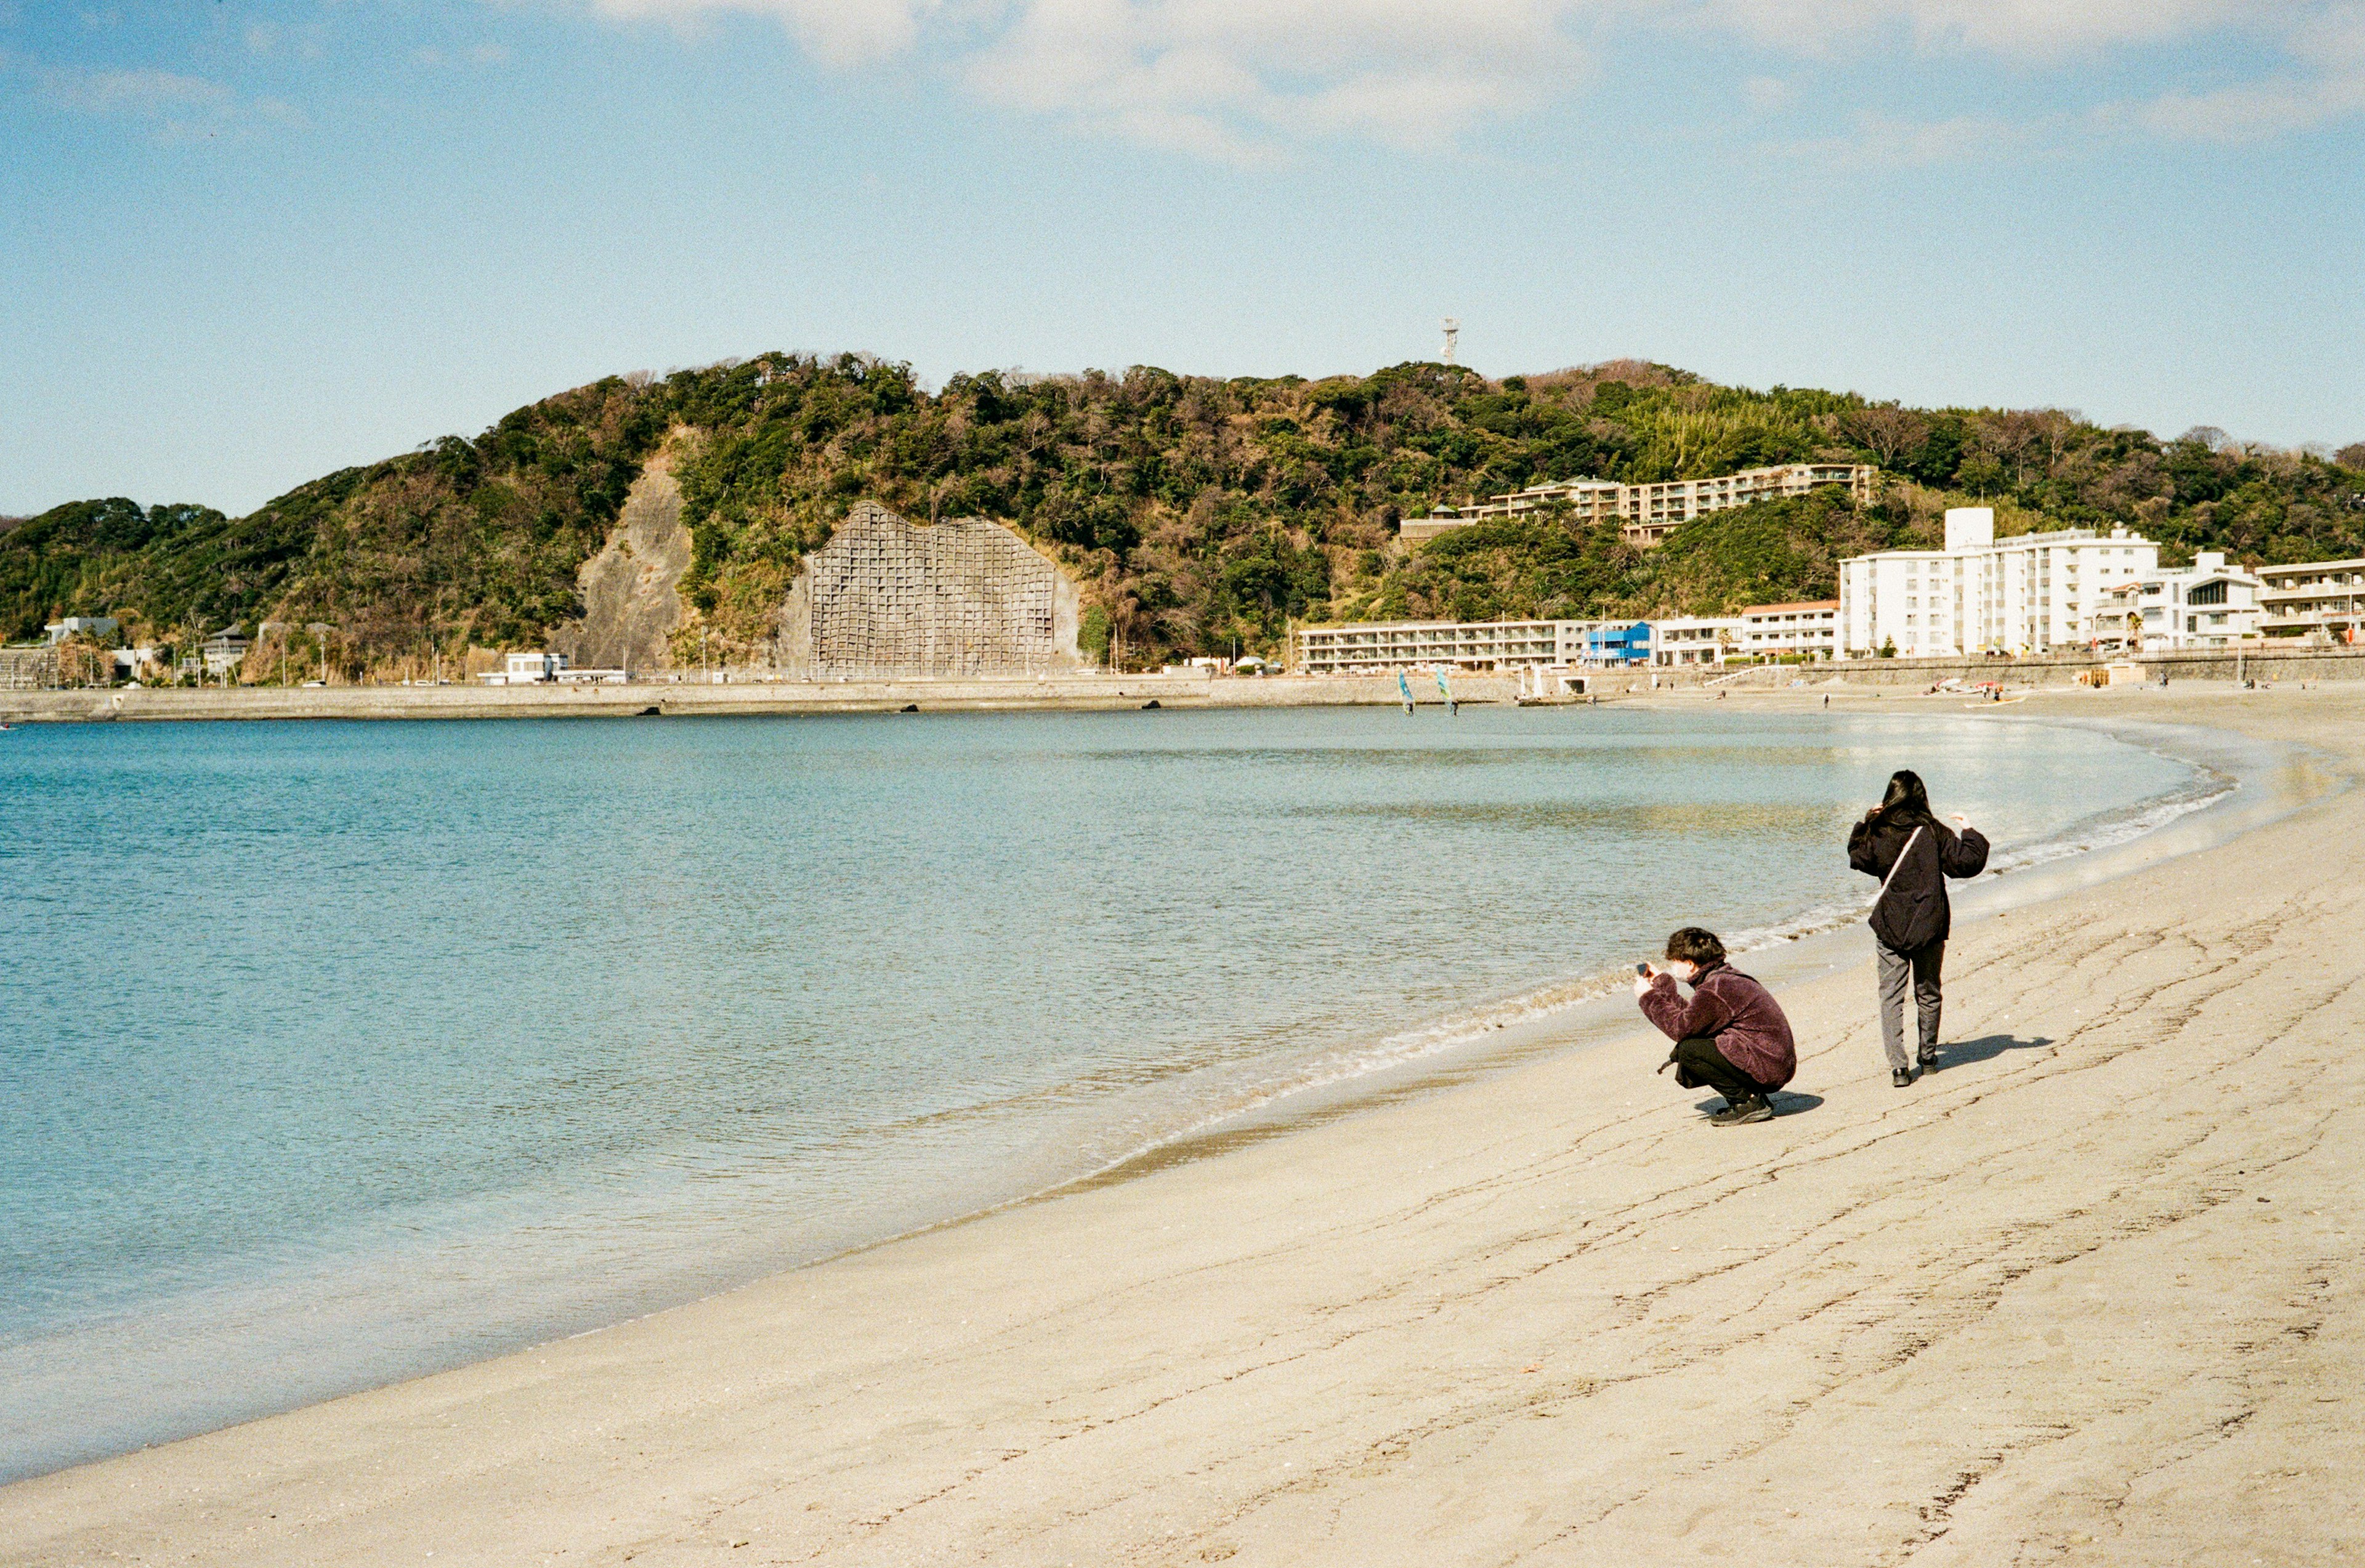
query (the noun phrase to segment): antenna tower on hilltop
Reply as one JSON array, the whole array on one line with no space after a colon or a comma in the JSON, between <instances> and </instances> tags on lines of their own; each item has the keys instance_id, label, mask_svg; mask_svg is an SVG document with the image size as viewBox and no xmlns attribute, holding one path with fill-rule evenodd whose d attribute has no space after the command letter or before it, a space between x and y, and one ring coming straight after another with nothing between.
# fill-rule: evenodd
<instances>
[{"instance_id":1,"label":"antenna tower on hilltop","mask_svg":"<svg viewBox=\"0 0 2365 1568\"><path fill-rule=\"evenodd\" d=\"M1443 341L1442 363L1448 365L1455 364L1460 321L1458 318L1448 317L1442 319Z\"/></svg>"}]
</instances>

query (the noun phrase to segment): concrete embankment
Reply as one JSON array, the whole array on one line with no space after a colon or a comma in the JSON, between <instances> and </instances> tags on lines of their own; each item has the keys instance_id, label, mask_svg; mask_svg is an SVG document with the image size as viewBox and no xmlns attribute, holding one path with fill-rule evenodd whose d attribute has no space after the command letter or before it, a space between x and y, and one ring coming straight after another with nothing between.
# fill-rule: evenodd
<instances>
[{"instance_id":1,"label":"concrete embankment","mask_svg":"<svg viewBox=\"0 0 2365 1568\"><path fill-rule=\"evenodd\" d=\"M1786 687L1801 680L1810 686L1927 687L1953 678L1967 682L1993 681L2014 687L2068 687L2114 662L2135 664L2144 680L2157 682L2165 674L2172 683L2180 680L2286 682L2365 678L2365 649L2293 647L2263 651L2211 649L2145 655L2128 662L2100 659L2083 654L2008 658L1968 657L1856 660L1835 664L1763 666L1727 672L1716 684L1738 689Z\"/></svg>"},{"instance_id":2,"label":"concrete embankment","mask_svg":"<svg viewBox=\"0 0 2365 1568\"><path fill-rule=\"evenodd\" d=\"M100 689L0 692L0 718L13 722L131 720L430 719L821 714L852 712L987 711L1172 709L1394 704L1401 700L1394 678L1236 678L1079 676L1040 679L927 679L496 687L381 687L180 689ZM1508 704L1517 686L1510 677L1470 675L1453 682L1458 700ZM1440 700L1433 681L1415 693L1427 705ZM1637 684L1633 678L1620 678L1620 690Z\"/></svg>"},{"instance_id":3,"label":"concrete embankment","mask_svg":"<svg viewBox=\"0 0 2365 1568\"><path fill-rule=\"evenodd\" d=\"M142 720L430 719L817 714L906 711L1105 710L1395 705L1402 700L1395 676L1231 678L1079 675L1031 678L914 678L882 680L747 680L718 685L671 681L587 686L73 689L0 691L0 722ZM1743 694L1789 689L1925 689L1945 680L1996 681L2012 688L2068 688L2101 669L2103 662L2081 655L2034 658L1896 659L1721 670L1705 666L1586 672L1587 696L1608 699L1708 688ZM2135 661L2144 680L2283 683L2365 679L2365 649L2295 649L2267 652L2202 651L2148 655ZM1508 705L1519 690L1514 676L1463 673L1452 681L1457 700ZM1434 682L1423 675L1412 683L1415 700L1426 707L1440 701Z\"/></svg>"}]
</instances>

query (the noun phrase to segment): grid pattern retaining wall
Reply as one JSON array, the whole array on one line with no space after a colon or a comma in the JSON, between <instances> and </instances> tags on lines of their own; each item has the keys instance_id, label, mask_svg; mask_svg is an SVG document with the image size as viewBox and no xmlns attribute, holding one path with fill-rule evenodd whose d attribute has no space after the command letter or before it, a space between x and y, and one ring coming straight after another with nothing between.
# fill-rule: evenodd
<instances>
[{"instance_id":1,"label":"grid pattern retaining wall","mask_svg":"<svg viewBox=\"0 0 2365 1568\"><path fill-rule=\"evenodd\" d=\"M35 647L0 647L0 689L18 690L52 689L62 684L59 651L53 646L43 645Z\"/></svg>"},{"instance_id":2,"label":"grid pattern retaining wall","mask_svg":"<svg viewBox=\"0 0 2365 1568\"><path fill-rule=\"evenodd\" d=\"M824 547L809 557L813 667L819 675L847 676L1026 674L1051 668L1055 662L1055 567L1004 527L975 518L916 524L872 502L855 507Z\"/></svg>"}]
</instances>

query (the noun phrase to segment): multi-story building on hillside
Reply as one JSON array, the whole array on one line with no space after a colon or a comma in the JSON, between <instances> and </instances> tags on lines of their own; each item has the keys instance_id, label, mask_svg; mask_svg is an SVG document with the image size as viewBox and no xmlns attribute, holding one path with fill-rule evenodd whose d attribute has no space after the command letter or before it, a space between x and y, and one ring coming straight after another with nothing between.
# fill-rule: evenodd
<instances>
[{"instance_id":1,"label":"multi-story building on hillside","mask_svg":"<svg viewBox=\"0 0 2365 1568\"><path fill-rule=\"evenodd\" d=\"M2091 617L2090 642L2100 651L2156 652L2197 647L2220 647L2259 636L2261 579L2227 564L2222 552L2201 552L2191 567L2159 570L2105 589Z\"/></svg>"},{"instance_id":2,"label":"multi-story building on hillside","mask_svg":"<svg viewBox=\"0 0 2365 1568\"><path fill-rule=\"evenodd\" d=\"M2259 600L2262 612L2259 629L2267 637L2325 639L2344 643L2365 641L2365 560L2351 559L2264 566L2257 574L2262 584Z\"/></svg>"},{"instance_id":3,"label":"multi-story building on hillside","mask_svg":"<svg viewBox=\"0 0 2365 1568\"><path fill-rule=\"evenodd\" d=\"M1296 669L1308 674L1377 673L1441 664L1472 670L1505 670L1578 665L1586 657L1586 634L1602 625L1597 621L1521 621L1489 622L1418 622L1305 626L1295 633Z\"/></svg>"},{"instance_id":4,"label":"multi-story building on hillside","mask_svg":"<svg viewBox=\"0 0 2365 1568\"><path fill-rule=\"evenodd\" d=\"M1859 502L1870 502L1878 470L1874 465L1816 463L1754 468L1719 477L1630 485L1591 478L1552 482L1460 506L1439 506L1429 517L1404 520L1399 533L1408 543L1418 543L1472 523L1564 508L1574 521L1619 521L1623 537L1640 546L1654 545L1674 528L1700 514L1804 493L1823 486L1844 486Z\"/></svg>"},{"instance_id":5,"label":"multi-story building on hillside","mask_svg":"<svg viewBox=\"0 0 2365 1568\"><path fill-rule=\"evenodd\" d=\"M1837 642L1844 657L1869 656L1890 645L1903 656L1945 656L1985 652L2041 653L2056 647L2084 646L2091 636L2091 618L2105 591L2158 572L2158 544L2120 528L2104 537L2087 528L1994 538L1991 508L1962 508L1946 512L1944 549L1889 551L1848 559L1841 564Z\"/></svg>"}]
</instances>

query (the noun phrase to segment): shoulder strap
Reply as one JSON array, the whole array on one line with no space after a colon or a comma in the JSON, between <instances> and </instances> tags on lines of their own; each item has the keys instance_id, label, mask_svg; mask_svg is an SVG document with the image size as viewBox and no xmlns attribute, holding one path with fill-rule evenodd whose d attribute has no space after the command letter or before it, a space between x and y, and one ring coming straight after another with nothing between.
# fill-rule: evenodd
<instances>
[{"instance_id":1,"label":"shoulder strap","mask_svg":"<svg viewBox=\"0 0 2365 1568\"><path fill-rule=\"evenodd\" d=\"M1872 908L1877 911L1889 888L1924 830L1924 826L1917 825L1902 848L1876 896Z\"/></svg>"}]
</instances>

